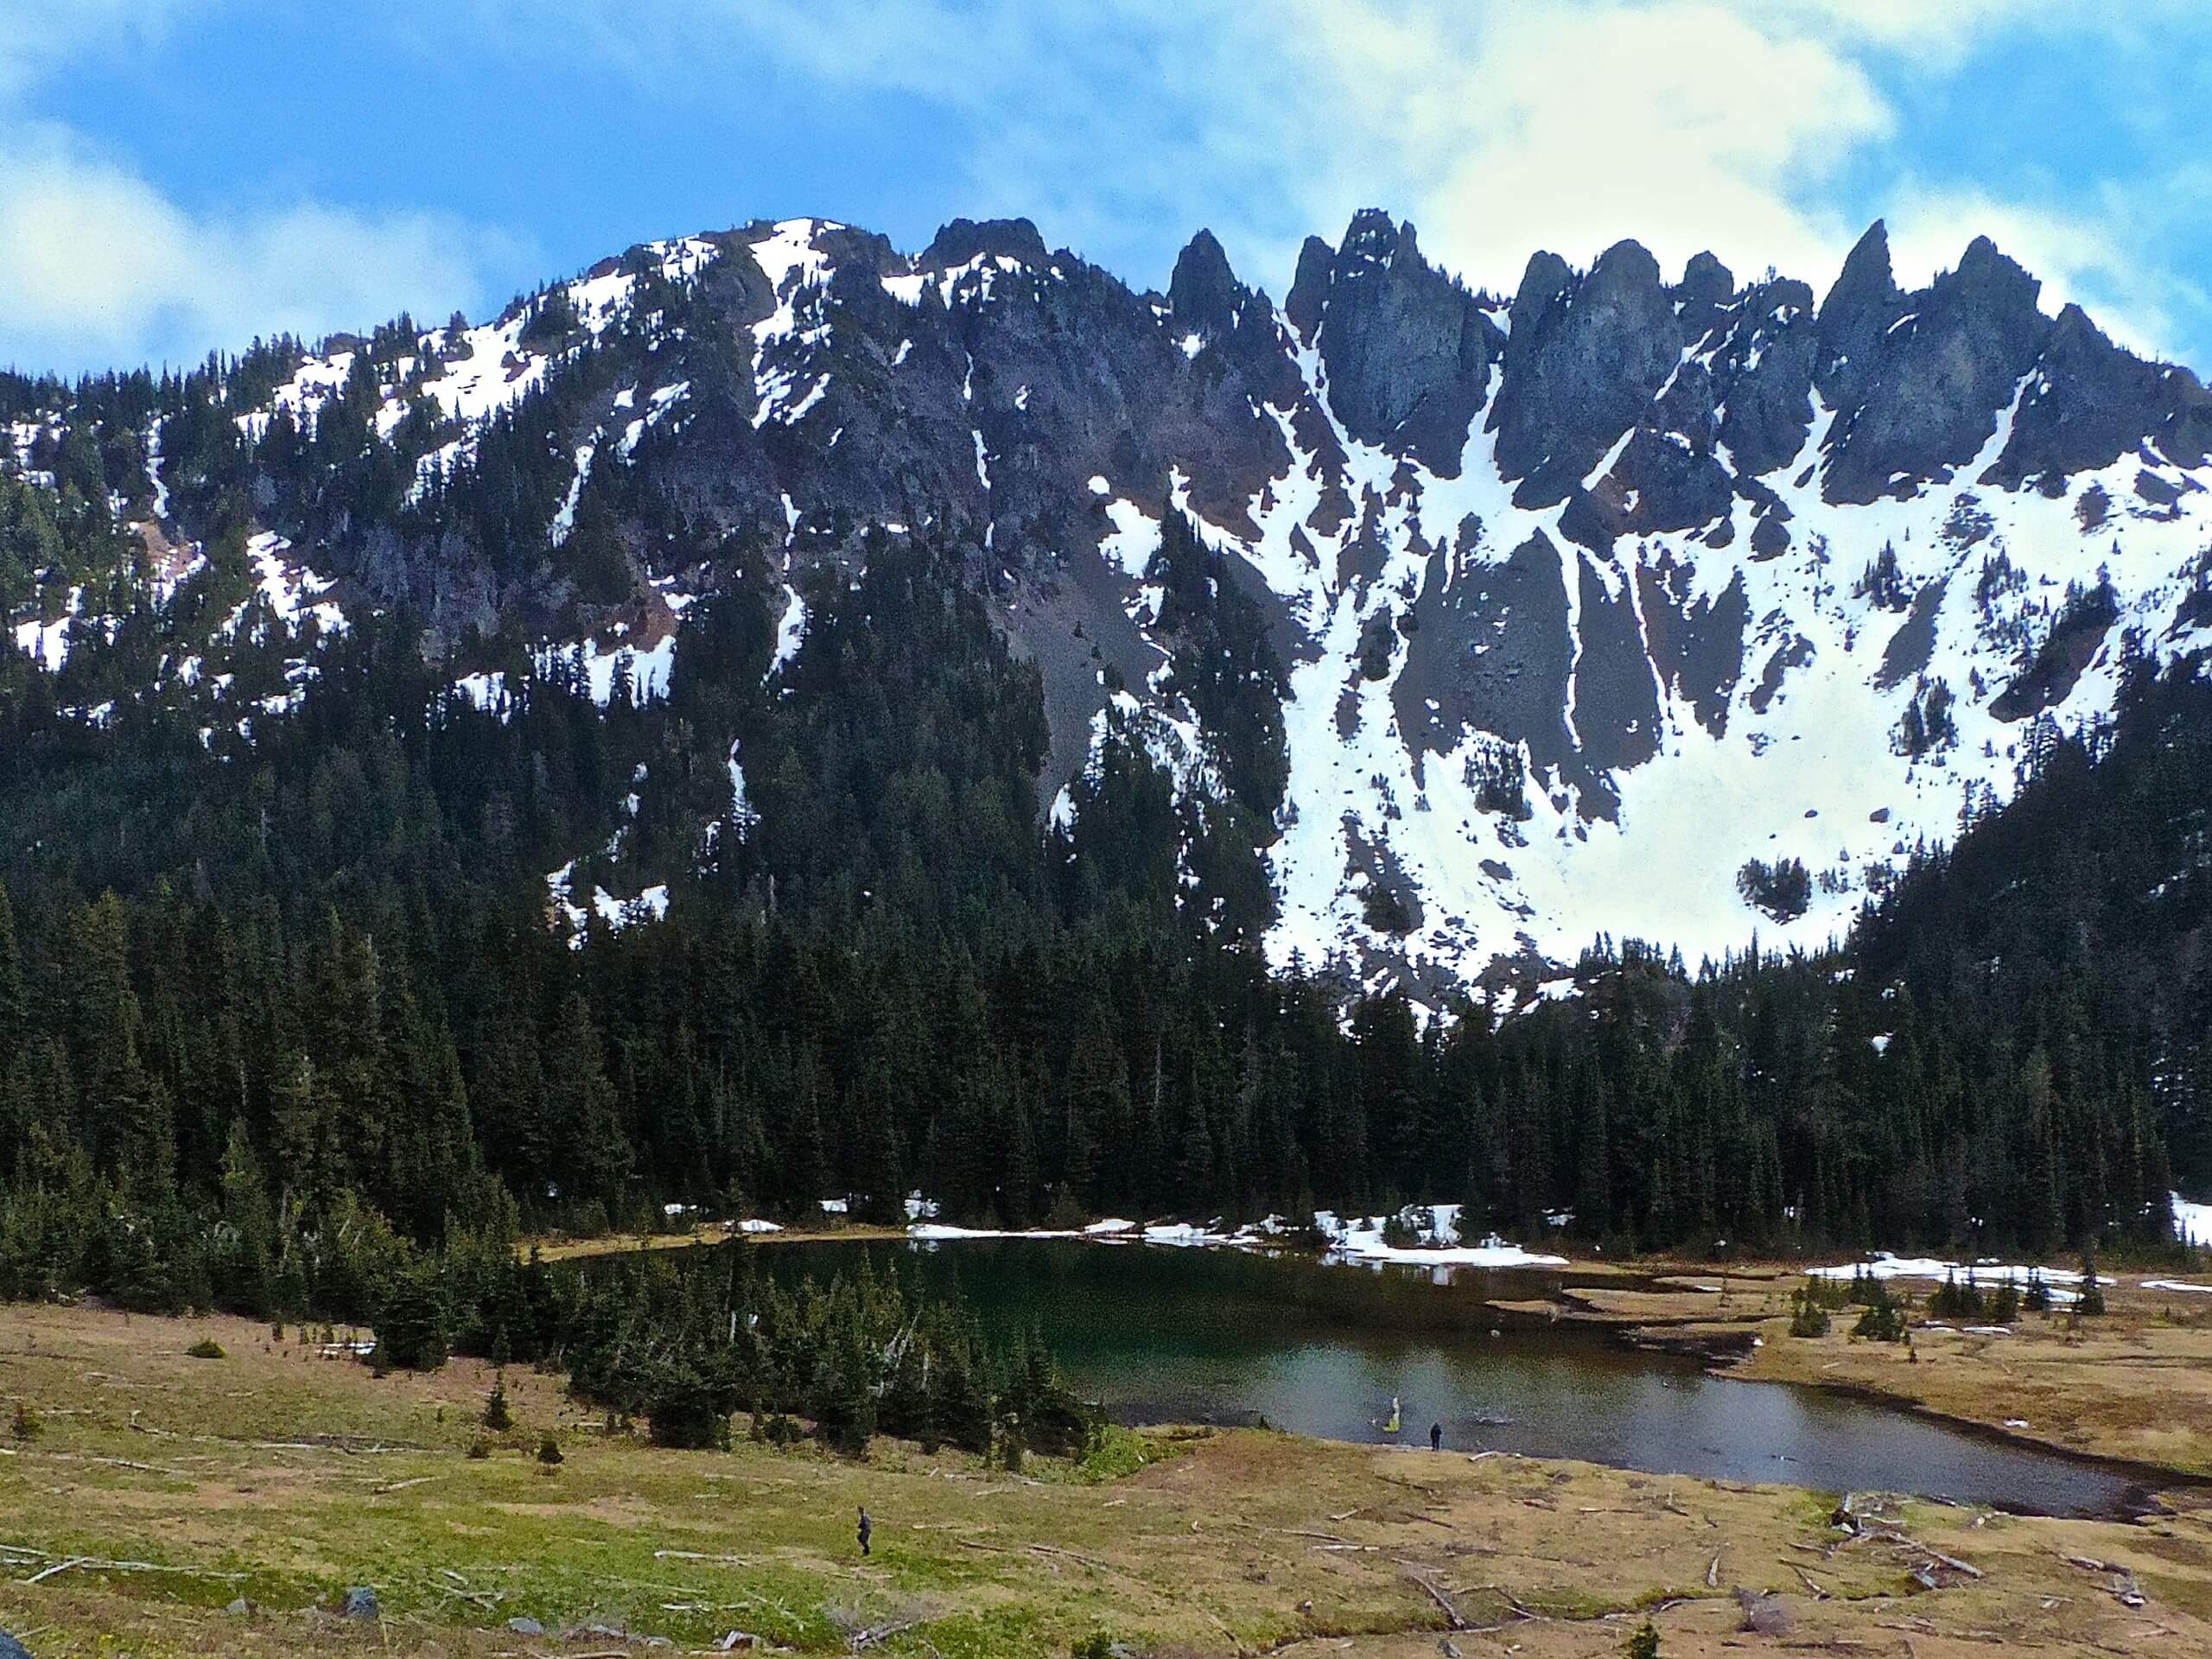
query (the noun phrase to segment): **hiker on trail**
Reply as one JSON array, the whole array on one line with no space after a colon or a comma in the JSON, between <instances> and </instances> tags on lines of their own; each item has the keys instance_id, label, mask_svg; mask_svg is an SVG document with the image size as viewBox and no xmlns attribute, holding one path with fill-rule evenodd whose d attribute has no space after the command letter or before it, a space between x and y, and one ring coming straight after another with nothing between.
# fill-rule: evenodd
<instances>
[{"instance_id":1,"label":"hiker on trail","mask_svg":"<svg viewBox=\"0 0 2212 1659\"><path fill-rule=\"evenodd\" d=\"M870 1556L870 1541L872 1530L872 1521L865 1507L861 1506L858 1509L857 1540L863 1559Z\"/></svg>"},{"instance_id":2,"label":"hiker on trail","mask_svg":"<svg viewBox=\"0 0 2212 1659\"><path fill-rule=\"evenodd\" d=\"M1433 1423L1429 1434L1432 1452L1440 1451L1442 1433L1440 1423Z\"/></svg>"}]
</instances>

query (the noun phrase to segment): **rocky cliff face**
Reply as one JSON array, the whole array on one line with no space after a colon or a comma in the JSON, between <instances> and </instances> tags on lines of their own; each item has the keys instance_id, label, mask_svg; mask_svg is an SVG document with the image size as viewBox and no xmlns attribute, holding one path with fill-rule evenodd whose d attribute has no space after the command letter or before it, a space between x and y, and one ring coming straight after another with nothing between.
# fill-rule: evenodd
<instances>
[{"instance_id":1,"label":"rocky cliff face","mask_svg":"<svg viewBox=\"0 0 2212 1659\"><path fill-rule=\"evenodd\" d=\"M803 219L647 247L560 289L574 321L533 332L539 299L480 329L424 334L404 363L381 364L384 442L423 399L457 435L410 463L422 480L468 464L484 429L563 385L547 437L575 474L564 505L518 532L556 549L603 489L632 597L584 605L553 558L499 554L469 535L295 513L265 493L272 563L332 583L329 604L409 602L430 620L434 651L511 620L660 649L685 598L726 578L702 550L729 536L770 550L789 591L783 649L803 649L804 573L862 556L865 533L927 534L962 549L1010 639L1043 668L1053 744L1039 807L1051 807L1113 717L1149 733L1189 788L1208 788L1213 734L1171 688L1151 564L1164 512L1186 512L1266 619L1287 676L1287 791L1267 848L1279 904L1272 952L1431 987L1517 963L1538 977L1601 930L1716 953L1751 935L1810 941L1834 931L1913 848L2008 793L2044 721L2093 722L2109 710L2131 658L2166 660L2212 645L2204 519L2212 402L2192 373L2122 352L2075 307L2046 317L2035 280L1983 238L1924 290L1901 291L1877 224L1824 297L1786 277L1745 284L1702 255L1672 284L1643 248L1622 242L1584 271L1540 251L1510 299L1471 291L1423 257L1413 227L1369 211L1333 246L1309 239L1283 304L1241 281L1206 232L1182 252L1166 295L1138 293L1014 221L954 222L914 257L854 228ZM330 350L240 421L251 431L280 410L309 431L353 365ZM1803 905L1740 877L1752 863L1805 867Z\"/></svg>"}]
</instances>

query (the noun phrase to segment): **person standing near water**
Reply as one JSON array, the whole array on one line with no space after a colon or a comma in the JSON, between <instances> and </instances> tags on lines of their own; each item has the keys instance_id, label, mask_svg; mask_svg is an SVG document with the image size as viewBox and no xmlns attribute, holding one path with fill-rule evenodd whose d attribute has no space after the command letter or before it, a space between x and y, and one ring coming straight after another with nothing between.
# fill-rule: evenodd
<instances>
[{"instance_id":1,"label":"person standing near water","mask_svg":"<svg viewBox=\"0 0 2212 1659\"><path fill-rule=\"evenodd\" d=\"M1440 1423L1433 1423L1429 1434L1432 1452L1440 1452L1442 1432Z\"/></svg>"},{"instance_id":2,"label":"person standing near water","mask_svg":"<svg viewBox=\"0 0 2212 1659\"><path fill-rule=\"evenodd\" d=\"M860 1551L864 1559L869 1557L872 1522L865 1505L858 1509L857 1539Z\"/></svg>"}]
</instances>

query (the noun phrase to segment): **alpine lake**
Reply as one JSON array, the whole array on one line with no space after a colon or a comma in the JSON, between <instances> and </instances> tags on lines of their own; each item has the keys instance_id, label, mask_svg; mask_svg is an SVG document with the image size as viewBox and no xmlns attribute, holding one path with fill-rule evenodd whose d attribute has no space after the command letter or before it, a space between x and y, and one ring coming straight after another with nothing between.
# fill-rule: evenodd
<instances>
[{"instance_id":1,"label":"alpine lake","mask_svg":"<svg viewBox=\"0 0 2212 1659\"><path fill-rule=\"evenodd\" d=\"M1687 1478L1785 1484L1823 1491L1888 1491L2025 1514L2116 1519L2140 1512L2148 1500L2139 1471L2062 1453L1869 1398L1713 1373L1701 1359L1632 1346L1618 1332L1527 1312L1575 1284L1573 1270L1451 1268L1326 1262L1305 1255L1046 1238L796 1241L720 1247L752 1250L754 1271L790 1281L871 1270L932 1294L958 1292L988 1331L1040 1331L1073 1387L1122 1423L1261 1426L1332 1440L1427 1446L1434 1425L1446 1452L1577 1459Z\"/></svg>"}]
</instances>

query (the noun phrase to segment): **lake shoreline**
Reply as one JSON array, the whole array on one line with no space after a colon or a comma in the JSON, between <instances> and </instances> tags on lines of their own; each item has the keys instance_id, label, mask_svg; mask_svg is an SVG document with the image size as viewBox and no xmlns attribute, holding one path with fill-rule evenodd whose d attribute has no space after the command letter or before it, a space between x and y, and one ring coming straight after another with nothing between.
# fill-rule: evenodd
<instances>
[{"instance_id":1,"label":"lake shoreline","mask_svg":"<svg viewBox=\"0 0 2212 1659\"><path fill-rule=\"evenodd\" d=\"M1835 1499L1791 1484L1660 1476L1563 1459L1348 1444L1261 1430L1152 1429L1127 1470L1100 1479L1041 1458L1019 1478L968 1457L880 1440L864 1462L804 1446L682 1452L652 1447L567 1400L558 1376L510 1367L503 1380L518 1427L471 1457L494 1368L475 1358L385 1377L236 1318L160 1319L85 1306L12 1308L0 1356L6 1389L43 1408L45 1432L0 1458L0 1525L16 1562L0 1584L0 1624L30 1635L39 1653L232 1654L245 1659L404 1649L472 1659L515 1652L627 1649L647 1637L709 1651L734 1628L804 1651L847 1651L844 1611L914 1628L879 1645L890 1656L1060 1654L1093 1630L1152 1652L1414 1659L1493 1629L1531 1659L1612 1651L1649 1615L1671 1659L1714 1659L1740 1643L1738 1586L1787 1606L1800 1646L1895 1651L1900 1619L1928 1652L1978 1652L1993 1636L2026 1653L2139 1650L2147 1625L2179 1651L2212 1651L2212 1511L2158 1514L2139 1520L2065 1520L1862 1497L1842 1525ZM383 1622L356 1625L307 1611L353 1583L376 1589ZM860 1561L849 1535L857 1503L876 1516L874 1558ZM567 1461L546 1470L530 1453L541 1433L557 1434ZM202 1362L186 1351L200 1337L219 1338L226 1357ZM545 1637L518 1645L510 1618L540 1622ZM2148 1601L2128 1605L2110 1592L2119 1573Z\"/></svg>"},{"instance_id":2,"label":"lake shoreline","mask_svg":"<svg viewBox=\"0 0 2212 1659\"><path fill-rule=\"evenodd\" d=\"M1902 1350L1849 1337L1849 1312L1838 1312L1831 1334L1810 1339L1789 1336L1789 1296L1818 1262L1757 1261L1719 1264L1663 1255L1624 1262L1583 1259L1528 1270L1558 1281L1553 1300L1484 1301L1503 1321L1561 1324L1608 1332L1623 1344L1697 1362L1713 1375L1792 1384L1907 1411L1999 1441L2105 1465L2152 1492L2197 1490L2212 1478L2212 1295L2199 1312L2187 1296L2145 1290L2124 1280L2107 1280L2107 1314L2072 1327L2062 1315L2023 1318L2009 1337L1986 1338L1915 1326L1915 1350L1928 1363L1897 1363ZM955 1248L962 1238L916 1238L905 1229L854 1224L744 1234L715 1231L537 1243L548 1262L746 1242L766 1244L903 1243L937 1249ZM2006 1342L2038 1361L2031 1403L2024 1403L2011 1361L1991 1350ZM2160 1426L2145 1409L2143 1385L2148 1370L2173 1397L2173 1425ZM1272 1249L1247 1243L1198 1246L1313 1259L1316 1251L1288 1242ZM1063 1233L1060 1237L1122 1249L1137 1247L1129 1238ZM1353 1260L1332 1262L1338 1267L1418 1267ZM1935 1284L1914 1281L1907 1288L1922 1298Z\"/></svg>"}]
</instances>

